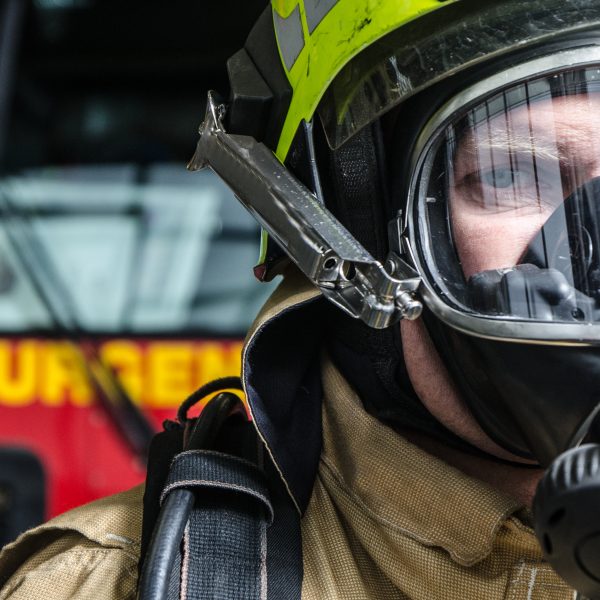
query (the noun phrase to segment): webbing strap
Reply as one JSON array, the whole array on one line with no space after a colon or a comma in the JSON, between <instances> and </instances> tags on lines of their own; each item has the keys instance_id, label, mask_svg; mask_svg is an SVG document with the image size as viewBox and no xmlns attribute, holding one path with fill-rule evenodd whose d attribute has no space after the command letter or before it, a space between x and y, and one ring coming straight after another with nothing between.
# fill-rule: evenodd
<instances>
[{"instance_id":1,"label":"webbing strap","mask_svg":"<svg viewBox=\"0 0 600 600\"><path fill-rule=\"evenodd\" d=\"M180 562L180 585L170 585L169 599L193 600L200 599L228 600L234 598L253 600L265 600L267 596L267 529L274 519L265 475L255 466L246 460L212 451L195 450L181 453L174 458L161 499L162 503L174 490L185 489L195 491L196 500L185 531Z\"/></svg>"}]
</instances>

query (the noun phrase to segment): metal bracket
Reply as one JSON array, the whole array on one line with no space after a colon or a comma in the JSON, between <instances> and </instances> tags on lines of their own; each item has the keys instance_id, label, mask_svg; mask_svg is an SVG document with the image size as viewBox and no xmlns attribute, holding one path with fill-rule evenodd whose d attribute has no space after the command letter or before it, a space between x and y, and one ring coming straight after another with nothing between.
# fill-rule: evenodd
<instances>
[{"instance_id":1,"label":"metal bracket","mask_svg":"<svg viewBox=\"0 0 600 600\"><path fill-rule=\"evenodd\" d=\"M416 319L421 315L422 305L414 296L421 280L415 270L393 253L386 260L388 270L372 257L322 204L309 189L296 180L268 148L251 137L226 133L222 123L226 108L214 92L209 92L205 119L200 128L200 138L194 155L188 166L189 170L198 170L209 166L222 178L246 208L285 251L301 270L322 292L325 297L354 317L377 329L384 328L401 319Z\"/></svg>"}]
</instances>

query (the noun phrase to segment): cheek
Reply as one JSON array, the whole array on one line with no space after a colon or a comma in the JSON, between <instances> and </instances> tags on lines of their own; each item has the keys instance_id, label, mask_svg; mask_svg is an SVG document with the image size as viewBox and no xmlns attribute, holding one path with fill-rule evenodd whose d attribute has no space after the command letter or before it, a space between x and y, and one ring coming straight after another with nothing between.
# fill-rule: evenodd
<instances>
[{"instance_id":1,"label":"cheek","mask_svg":"<svg viewBox=\"0 0 600 600\"><path fill-rule=\"evenodd\" d=\"M487 270L511 267L516 265L534 236L537 234L548 216L540 214L530 215L516 218L511 214L488 214L484 216L473 214L454 216L454 225L453 229L454 239L464 274L468 278L474 274Z\"/></svg>"}]
</instances>

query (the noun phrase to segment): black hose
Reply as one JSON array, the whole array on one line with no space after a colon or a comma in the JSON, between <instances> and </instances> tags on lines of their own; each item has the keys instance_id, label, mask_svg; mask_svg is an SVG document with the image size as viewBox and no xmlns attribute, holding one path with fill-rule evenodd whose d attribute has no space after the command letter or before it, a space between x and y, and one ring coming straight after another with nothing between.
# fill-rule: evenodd
<instances>
[{"instance_id":1,"label":"black hose","mask_svg":"<svg viewBox=\"0 0 600 600\"><path fill-rule=\"evenodd\" d=\"M174 563L179 550L184 531L194 504L194 493L185 489L178 489L169 493L162 507L154 529L147 556L143 566L139 589L139 598L145 600L166 600Z\"/></svg>"},{"instance_id":2,"label":"black hose","mask_svg":"<svg viewBox=\"0 0 600 600\"><path fill-rule=\"evenodd\" d=\"M190 408L199 402L205 397L215 392L230 388L233 389L243 390L242 384L239 376L231 376L213 380L202 386L190 395L180 406L177 413L177 419L183 426L188 420L187 414ZM220 395L209 403L215 408L220 405L223 400ZM208 413L204 413L203 421L206 421ZM210 417L208 420L212 420Z\"/></svg>"},{"instance_id":3,"label":"black hose","mask_svg":"<svg viewBox=\"0 0 600 600\"><path fill-rule=\"evenodd\" d=\"M167 600L174 561L179 551L185 528L194 505L195 496L193 492L185 489L178 489L170 492L161 508L143 565L138 592L138 600ZM185 445L186 450L208 449L214 446L216 436L224 423L230 417L247 415L240 399L233 394L224 392L212 399L204 408L189 435ZM187 410L196 402L218 389L217 382L213 382L202 387L187 400L180 410L180 418L187 423ZM239 386L239 378L225 378L220 380L222 390L224 385L235 387Z\"/></svg>"}]
</instances>

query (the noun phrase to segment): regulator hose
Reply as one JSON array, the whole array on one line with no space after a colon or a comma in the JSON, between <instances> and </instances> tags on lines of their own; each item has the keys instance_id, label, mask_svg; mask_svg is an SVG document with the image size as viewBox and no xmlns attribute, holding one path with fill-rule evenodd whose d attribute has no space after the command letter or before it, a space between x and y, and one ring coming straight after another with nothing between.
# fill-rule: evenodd
<instances>
[{"instance_id":1,"label":"regulator hose","mask_svg":"<svg viewBox=\"0 0 600 600\"><path fill-rule=\"evenodd\" d=\"M195 503L195 493L186 489L177 489L170 492L160 510L143 566L138 589L138 600L165 600L168 596L168 592L174 565L180 548L186 526ZM206 405L186 439L184 450L211 449L214 445L216 437L225 421L231 416L240 415L246 418L245 409L240 399L232 393L224 392L218 395ZM196 402L204 396L202 387L191 398ZM187 409L193 402L186 401L185 413L179 415L187 420Z\"/></svg>"}]
</instances>

